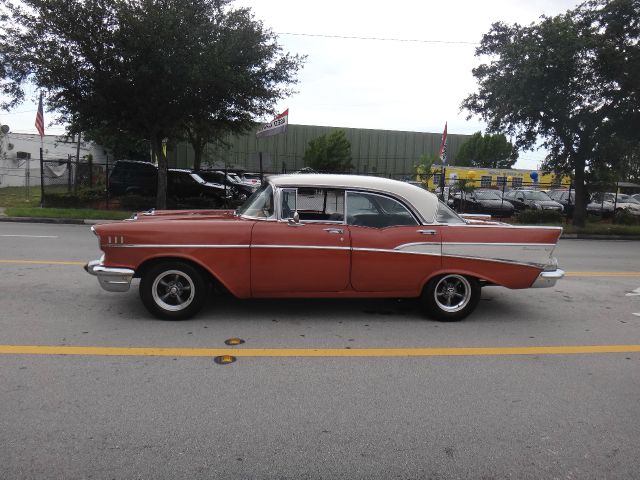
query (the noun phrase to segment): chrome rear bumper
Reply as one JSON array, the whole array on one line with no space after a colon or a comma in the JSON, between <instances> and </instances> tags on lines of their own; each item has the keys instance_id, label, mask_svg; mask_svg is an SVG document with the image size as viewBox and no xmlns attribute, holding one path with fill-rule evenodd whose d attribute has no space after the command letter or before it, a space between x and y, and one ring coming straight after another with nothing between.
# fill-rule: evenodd
<instances>
[{"instance_id":1,"label":"chrome rear bumper","mask_svg":"<svg viewBox=\"0 0 640 480\"><path fill-rule=\"evenodd\" d=\"M540 273L538 277L532 285L531 288L542 288L553 287L558 280L564 277L565 273L562 269L557 269L552 271L544 271Z\"/></svg>"},{"instance_id":2,"label":"chrome rear bumper","mask_svg":"<svg viewBox=\"0 0 640 480\"><path fill-rule=\"evenodd\" d=\"M94 260L87 263L83 268L91 275L97 276L100 286L104 289L111 292L125 292L129 290L131 281L135 272L131 269L125 268L121 268L105 267L101 260Z\"/></svg>"}]
</instances>

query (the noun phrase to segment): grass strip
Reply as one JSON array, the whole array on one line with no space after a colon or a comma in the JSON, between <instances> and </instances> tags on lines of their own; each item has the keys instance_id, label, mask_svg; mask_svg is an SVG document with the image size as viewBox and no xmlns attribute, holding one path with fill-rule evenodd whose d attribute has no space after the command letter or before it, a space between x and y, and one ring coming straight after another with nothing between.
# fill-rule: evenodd
<instances>
[{"instance_id":1,"label":"grass strip","mask_svg":"<svg viewBox=\"0 0 640 480\"><path fill-rule=\"evenodd\" d=\"M129 218L132 212L107 210L81 209L53 208L27 207L10 207L5 210L6 216L15 217L50 218L84 219L101 220L120 220Z\"/></svg>"}]
</instances>

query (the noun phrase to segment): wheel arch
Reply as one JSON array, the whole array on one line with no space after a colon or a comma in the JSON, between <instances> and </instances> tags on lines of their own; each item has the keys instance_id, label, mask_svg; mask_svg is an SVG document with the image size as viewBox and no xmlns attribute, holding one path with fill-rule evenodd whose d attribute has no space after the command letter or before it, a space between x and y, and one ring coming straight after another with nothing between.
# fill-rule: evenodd
<instances>
[{"instance_id":1,"label":"wheel arch","mask_svg":"<svg viewBox=\"0 0 640 480\"><path fill-rule=\"evenodd\" d=\"M235 295L221 279L219 275L214 271L195 259L187 256L175 255L159 255L145 259L135 270L134 278L140 278L152 267L161 263L176 261L185 263L192 266L202 273L204 278L210 280L215 286L223 288L226 291Z\"/></svg>"},{"instance_id":2,"label":"wheel arch","mask_svg":"<svg viewBox=\"0 0 640 480\"><path fill-rule=\"evenodd\" d=\"M462 269L451 268L443 269L433 272L427 277L423 281L421 287L420 292L424 292L427 287L431 281L435 278L446 275L459 275L472 278L479 282L481 286L492 285L496 284L485 276L480 275L476 272L471 271Z\"/></svg>"}]
</instances>

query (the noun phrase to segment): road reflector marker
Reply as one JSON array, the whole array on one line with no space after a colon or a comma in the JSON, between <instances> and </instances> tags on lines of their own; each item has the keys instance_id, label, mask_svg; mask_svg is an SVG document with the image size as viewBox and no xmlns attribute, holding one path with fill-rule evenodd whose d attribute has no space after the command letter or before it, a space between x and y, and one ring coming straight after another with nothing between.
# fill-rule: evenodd
<instances>
[{"instance_id":1,"label":"road reflector marker","mask_svg":"<svg viewBox=\"0 0 640 480\"><path fill-rule=\"evenodd\" d=\"M235 356L227 355L221 355L223 356L218 356L214 357L214 362L218 364L223 365L232 363L236 361L236 357Z\"/></svg>"},{"instance_id":2,"label":"road reflector marker","mask_svg":"<svg viewBox=\"0 0 640 480\"><path fill-rule=\"evenodd\" d=\"M224 344L233 346L238 345L245 343L245 340L235 337L234 337L224 341Z\"/></svg>"}]
</instances>

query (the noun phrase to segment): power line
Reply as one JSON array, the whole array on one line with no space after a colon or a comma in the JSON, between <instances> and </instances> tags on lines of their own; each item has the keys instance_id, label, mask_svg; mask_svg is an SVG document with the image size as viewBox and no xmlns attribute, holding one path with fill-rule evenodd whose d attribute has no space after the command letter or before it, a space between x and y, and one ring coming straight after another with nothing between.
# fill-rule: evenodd
<instances>
[{"instance_id":1,"label":"power line","mask_svg":"<svg viewBox=\"0 0 640 480\"><path fill-rule=\"evenodd\" d=\"M339 39L362 40L384 41L393 42L440 44L450 44L473 45L479 45L479 42L444 40L409 39L374 37L348 36L344 35L313 34L288 32L287 32L276 32L277 35L283 35L300 36Z\"/></svg>"}]
</instances>

